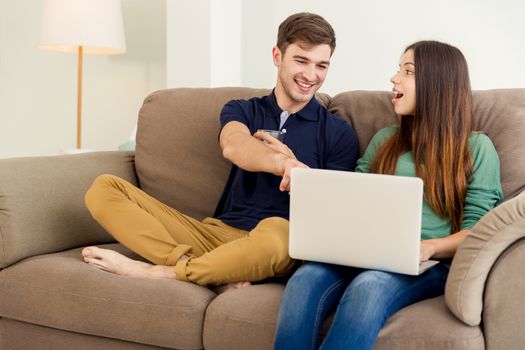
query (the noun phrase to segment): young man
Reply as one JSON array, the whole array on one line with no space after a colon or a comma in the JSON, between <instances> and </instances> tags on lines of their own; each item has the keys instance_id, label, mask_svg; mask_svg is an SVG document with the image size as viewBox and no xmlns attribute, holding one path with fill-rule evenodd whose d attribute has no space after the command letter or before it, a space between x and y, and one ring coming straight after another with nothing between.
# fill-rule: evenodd
<instances>
[{"instance_id":1,"label":"young man","mask_svg":"<svg viewBox=\"0 0 525 350\"><path fill-rule=\"evenodd\" d=\"M221 113L221 131L219 139L224 156L234 164L213 218L207 218L200 222L165 205L120 178L108 175L99 176L86 194L86 205L95 219L121 243L153 263L149 264L132 260L116 252L95 247L85 248L82 254L86 262L99 268L122 275L157 278L171 278L212 286L243 287L254 281L285 274L293 267L294 261L288 256L288 228L290 173L294 167L311 167L344 170L353 170L358 156L358 143L354 132L346 122L330 113L315 100L314 94L324 82L335 45L335 35L331 26L320 16L308 13L298 13L287 18L279 27L277 43L272 52L273 60L278 72L277 83L272 93L266 97L231 101L225 105ZM285 133L284 144L279 141L258 129L280 130Z\"/></svg>"}]
</instances>

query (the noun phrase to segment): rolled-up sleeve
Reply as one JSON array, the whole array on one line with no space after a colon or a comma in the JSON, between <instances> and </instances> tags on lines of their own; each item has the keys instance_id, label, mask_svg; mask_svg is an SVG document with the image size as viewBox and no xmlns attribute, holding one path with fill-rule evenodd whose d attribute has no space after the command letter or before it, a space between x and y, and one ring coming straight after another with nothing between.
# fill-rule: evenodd
<instances>
[{"instance_id":1,"label":"rolled-up sleeve","mask_svg":"<svg viewBox=\"0 0 525 350\"><path fill-rule=\"evenodd\" d=\"M232 100L225 104L221 111L220 116L220 120L221 130L228 123L232 121L237 121L243 123L249 127L249 118L247 118L246 113L243 107L243 102L245 101L239 100Z\"/></svg>"}]
</instances>

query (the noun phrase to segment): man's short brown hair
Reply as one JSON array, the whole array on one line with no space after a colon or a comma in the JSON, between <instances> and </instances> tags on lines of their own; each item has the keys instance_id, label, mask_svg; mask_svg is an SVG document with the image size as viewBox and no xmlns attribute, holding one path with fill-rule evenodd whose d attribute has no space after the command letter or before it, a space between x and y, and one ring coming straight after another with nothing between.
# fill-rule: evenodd
<instances>
[{"instance_id":1,"label":"man's short brown hair","mask_svg":"<svg viewBox=\"0 0 525 350\"><path fill-rule=\"evenodd\" d=\"M277 43L276 45L284 55L286 48L291 44L298 42L302 42L308 45L314 45L328 44L331 49L331 55L334 52L336 44L335 32L330 24L322 17L316 14L303 12L289 16L285 21L280 24L278 32Z\"/></svg>"}]
</instances>

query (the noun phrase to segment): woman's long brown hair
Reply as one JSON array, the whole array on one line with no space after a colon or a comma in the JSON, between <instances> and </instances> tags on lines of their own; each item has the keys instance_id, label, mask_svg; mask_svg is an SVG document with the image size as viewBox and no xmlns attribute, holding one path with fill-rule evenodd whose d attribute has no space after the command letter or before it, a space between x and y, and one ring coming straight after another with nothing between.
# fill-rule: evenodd
<instances>
[{"instance_id":1,"label":"woman's long brown hair","mask_svg":"<svg viewBox=\"0 0 525 350\"><path fill-rule=\"evenodd\" d=\"M472 97L467 63L462 53L455 47L435 41L421 41L408 46L405 52L412 49L414 53L416 85L416 111L414 116L402 116L398 131L381 146L371 167L371 172L387 174L395 174L397 161L400 155L408 151L412 151L416 169L416 175L423 179L426 198L431 208L440 216L449 216L451 223L451 233L456 232L460 230L468 181L472 172L472 161L468 141L472 128Z\"/></svg>"}]
</instances>

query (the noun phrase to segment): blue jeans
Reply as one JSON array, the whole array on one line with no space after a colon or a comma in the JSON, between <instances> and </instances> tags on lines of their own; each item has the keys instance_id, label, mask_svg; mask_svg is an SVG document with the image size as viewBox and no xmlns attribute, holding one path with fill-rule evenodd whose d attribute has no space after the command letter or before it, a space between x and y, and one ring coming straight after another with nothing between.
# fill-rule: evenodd
<instances>
[{"instance_id":1,"label":"blue jeans","mask_svg":"<svg viewBox=\"0 0 525 350\"><path fill-rule=\"evenodd\" d=\"M281 303L275 342L275 349L298 349L302 350L319 348L324 349L372 349L379 332L388 318L397 311L416 302L443 294L449 267L439 264L419 276L412 276L374 270L368 270L311 262L307 262L298 269L288 282ZM326 318L336 308L336 312L331 328L320 345L320 332Z\"/></svg>"}]
</instances>

